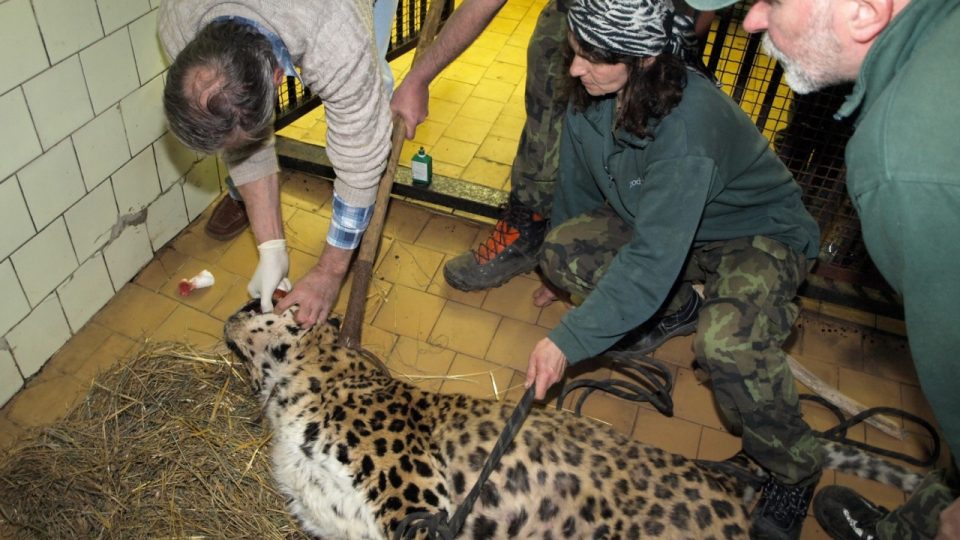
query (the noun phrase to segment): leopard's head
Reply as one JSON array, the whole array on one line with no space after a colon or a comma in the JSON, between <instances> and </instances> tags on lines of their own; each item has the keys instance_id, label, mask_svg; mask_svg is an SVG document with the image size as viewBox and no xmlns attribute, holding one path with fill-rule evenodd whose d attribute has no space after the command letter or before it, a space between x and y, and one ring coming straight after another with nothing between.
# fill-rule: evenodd
<instances>
[{"instance_id":1,"label":"leopard's head","mask_svg":"<svg viewBox=\"0 0 960 540\"><path fill-rule=\"evenodd\" d=\"M225 339L227 346L244 362L254 391L265 397L270 393L274 384L286 374L293 372L308 357L307 352L314 350L319 346L332 345L337 338L339 321L333 320L316 324L308 328L303 328L296 323L294 318L296 307L279 314L260 312L260 299L254 299L229 318L225 325Z\"/></svg>"}]
</instances>

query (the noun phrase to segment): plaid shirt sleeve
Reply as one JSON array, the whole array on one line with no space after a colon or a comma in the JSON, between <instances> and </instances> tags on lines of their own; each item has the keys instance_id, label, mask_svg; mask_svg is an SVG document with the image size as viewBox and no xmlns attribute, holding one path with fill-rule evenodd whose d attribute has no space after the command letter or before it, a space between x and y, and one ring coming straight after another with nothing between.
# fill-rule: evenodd
<instances>
[{"instance_id":1,"label":"plaid shirt sleeve","mask_svg":"<svg viewBox=\"0 0 960 540\"><path fill-rule=\"evenodd\" d=\"M327 242L336 248L352 250L359 245L363 233L368 226L375 206L361 207L350 206L334 192L333 214L327 238Z\"/></svg>"}]
</instances>

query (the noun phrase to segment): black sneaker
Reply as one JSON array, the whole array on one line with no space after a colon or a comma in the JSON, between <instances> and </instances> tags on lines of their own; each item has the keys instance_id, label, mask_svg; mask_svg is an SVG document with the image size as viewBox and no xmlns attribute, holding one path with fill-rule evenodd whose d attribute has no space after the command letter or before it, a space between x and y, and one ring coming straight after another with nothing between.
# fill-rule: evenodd
<instances>
[{"instance_id":1,"label":"black sneaker","mask_svg":"<svg viewBox=\"0 0 960 540\"><path fill-rule=\"evenodd\" d=\"M540 249L546 233L547 222L541 214L512 200L504 210L503 216L497 223L489 238L474 251L465 252L450 260L444 267L444 277L451 286L459 290L470 291L497 287L517 275L534 270L537 266Z\"/></svg>"},{"instance_id":2,"label":"black sneaker","mask_svg":"<svg viewBox=\"0 0 960 540\"><path fill-rule=\"evenodd\" d=\"M646 324L627 334L615 349L638 354L646 354L658 348L665 342L673 337L689 335L695 331L697 327L699 311L703 301L696 291L692 291L690 299L676 312Z\"/></svg>"},{"instance_id":3,"label":"black sneaker","mask_svg":"<svg viewBox=\"0 0 960 540\"><path fill-rule=\"evenodd\" d=\"M837 540L869 540L878 538L876 526L879 521L890 512L885 508L875 505L851 489L840 486L828 486L819 491L813 502L814 517L827 534Z\"/></svg>"},{"instance_id":4,"label":"black sneaker","mask_svg":"<svg viewBox=\"0 0 960 540\"><path fill-rule=\"evenodd\" d=\"M770 540L777 539L792 540L799 539L805 517L813 495L819 476L815 479L798 485L787 485L775 480L771 477L765 483L759 500L751 515L752 524L750 530L750 538L756 540Z\"/></svg>"}]
</instances>

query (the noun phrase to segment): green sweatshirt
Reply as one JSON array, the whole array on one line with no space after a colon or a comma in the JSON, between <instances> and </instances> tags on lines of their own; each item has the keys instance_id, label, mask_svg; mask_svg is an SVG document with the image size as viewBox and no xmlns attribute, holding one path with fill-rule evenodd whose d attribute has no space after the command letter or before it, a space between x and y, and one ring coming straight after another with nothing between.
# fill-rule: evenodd
<instances>
[{"instance_id":1,"label":"green sweatshirt","mask_svg":"<svg viewBox=\"0 0 960 540\"><path fill-rule=\"evenodd\" d=\"M702 76L688 70L688 81L681 102L654 127L654 139L642 139L620 130L613 132L615 99L608 98L579 113L568 112L561 138L559 180L552 218L554 225L608 203L635 231L632 240L621 249L584 303L566 314L549 336L573 363L606 350L631 329L645 322L661 307L681 273L690 250L711 242L761 235L781 242L812 259L818 254L818 226L802 205L800 188L747 115L732 100Z\"/></svg>"},{"instance_id":2,"label":"green sweatshirt","mask_svg":"<svg viewBox=\"0 0 960 540\"><path fill-rule=\"evenodd\" d=\"M893 288L902 295L910 347L923 390L943 429L954 456L960 456L960 395L955 386L960 375L960 279L953 273L960 264L960 58L960 0L913 0L903 9L869 49L853 91L837 116L849 116L859 111L855 133L846 147L847 187L860 217L865 242L872 259Z\"/></svg>"}]
</instances>

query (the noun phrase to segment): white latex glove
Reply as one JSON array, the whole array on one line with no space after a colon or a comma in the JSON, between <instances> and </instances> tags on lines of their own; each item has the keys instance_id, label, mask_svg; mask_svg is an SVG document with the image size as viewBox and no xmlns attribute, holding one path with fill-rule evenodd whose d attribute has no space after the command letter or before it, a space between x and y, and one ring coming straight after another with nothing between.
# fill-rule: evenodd
<instances>
[{"instance_id":1,"label":"white latex glove","mask_svg":"<svg viewBox=\"0 0 960 540\"><path fill-rule=\"evenodd\" d=\"M293 287L286 276L289 269L289 260L284 239L276 239L261 243L258 247L260 259L253 277L248 285L248 292L252 298L261 298L261 313L267 313L273 310L272 295L277 288L288 291Z\"/></svg>"}]
</instances>

